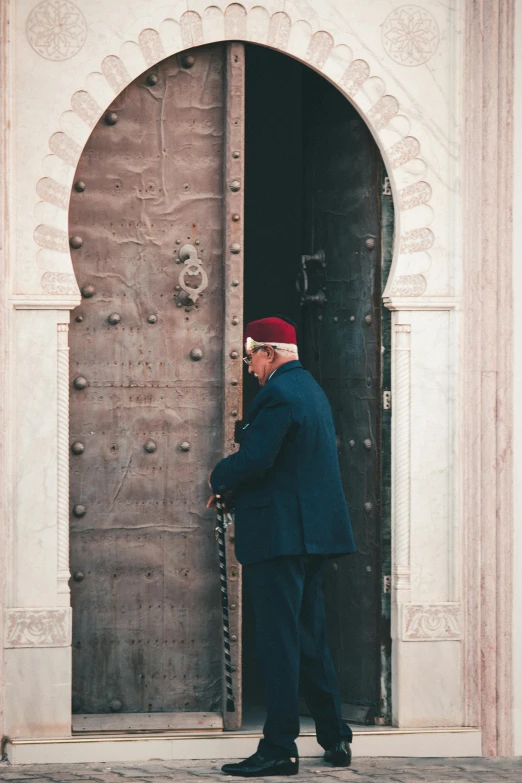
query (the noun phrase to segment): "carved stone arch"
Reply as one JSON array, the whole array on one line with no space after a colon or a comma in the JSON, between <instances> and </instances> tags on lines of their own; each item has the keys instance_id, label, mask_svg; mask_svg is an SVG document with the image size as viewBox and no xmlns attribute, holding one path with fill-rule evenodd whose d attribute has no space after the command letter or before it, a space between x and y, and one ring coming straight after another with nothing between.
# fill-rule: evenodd
<instances>
[{"instance_id":1,"label":"carved stone arch","mask_svg":"<svg viewBox=\"0 0 522 783\"><path fill-rule=\"evenodd\" d=\"M177 18L166 18L154 28L148 27L142 30L135 41L122 41L119 55L110 54L101 61L99 71L88 75L85 89L80 89L71 96L71 110L64 112L60 119L60 128L49 139L51 154L46 160L48 175L38 181L36 188L40 200L36 210L38 222L33 233L38 249L38 264L42 271L41 282L42 292L47 295L72 296L71 306L75 306L79 293L69 252L68 233L68 205L73 176L84 146L94 126L115 97L141 73L163 59L191 47L219 41L242 40L267 46L295 58L320 73L340 90L358 111L372 133L381 151L388 172L396 209L396 224L393 262L385 296L420 297L426 290L434 236L429 226L433 221L433 210L430 204L432 193L426 162L422 158L420 141L410 133L411 124L396 98L388 92L383 77L372 73L369 64L344 43L336 44L334 33L320 28L314 30L306 20L292 18L282 10L272 13L261 4L249 9L238 3L232 3L224 10L210 3L203 11L187 10Z\"/></svg>"}]
</instances>

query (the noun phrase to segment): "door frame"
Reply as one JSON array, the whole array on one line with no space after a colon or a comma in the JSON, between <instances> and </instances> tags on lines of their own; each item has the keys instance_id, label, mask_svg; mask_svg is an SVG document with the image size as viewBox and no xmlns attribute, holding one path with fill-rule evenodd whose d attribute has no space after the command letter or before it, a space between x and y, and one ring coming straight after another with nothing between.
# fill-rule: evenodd
<instances>
[{"instance_id":1,"label":"door frame","mask_svg":"<svg viewBox=\"0 0 522 783\"><path fill-rule=\"evenodd\" d=\"M392 693L398 696L397 678L401 659L400 646L404 640L401 627L403 606L411 605L411 560L410 553L411 519L410 483L411 461L410 443L411 431L411 397L402 390L411 383L410 348L411 325L404 322L403 311L407 321L412 310L454 310L457 303L453 297L439 297L434 305L423 297L428 282L423 274L401 274L402 265L407 270L408 256L431 249L434 239L431 229L424 225L401 234L401 209L395 208L395 231L392 262L383 296L383 304L392 311L392 356L396 357L392 394L398 414L392 427L392 462L402 464L402 471L393 471L392 508L392 585L391 620L392 652ZM408 135L390 146L384 131L398 115L399 102L393 95L385 94L367 111L358 100L361 90L370 77L369 64L362 60L354 60L337 80L325 72L329 52L333 47L333 37L319 32L312 36L307 49L300 56L289 50L288 41L279 29L272 37L268 33L267 45L300 61L323 75L336 86L355 107L370 130L380 150L389 178L394 206L401 205L403 211L409 207L408 198L419 199L427 204L431 197L430 185L422 181L413 195L408 194L405 202L404 189L400 190L397 172L420 155L419 140ZM148 69L166 57L206 43L226 42L242 39L239 28L234 28L234 36L205 36L205 28L196 12L188 11L180 17L182 46L161 54L159 37L155 30L144 30L138 38L142 50L147 50ZM392 698L393 721L397 726L403 723L399 699ZM284 14L276 14L279 24L284 22ZM225 396L224 411L230 408L229 399ZM62 566L62 588L65 575L69 573ZM440 605L435 605L429 611L440 611ZM225 423L231 418L229 413L224 415ZM121 84L120 92L130 80ZM67 507L67 526L70 511Z\"/></svg>"},{"instance_id":2,"label":"door frame","mask_svg":"<svg viewBox=\"0 0 522 783\"><path fill-rule=\"evenodd\" d=\"M92 94L84 90L85 79L72 75L78 89L71 89L73 111L65 111L62 120L54 102L45 104L56 130L48 142L61 173L58 178L32 173L42 207L34 217L29 209L8 224L34 228L35 251L18 255L9 249L12 268L24 271L9 303L13 352L8 368L8 485L4 485L9 511L7 606L4 639L6 665L12 673L22 658L37 678L41 692L50 695L35 705L34 689L15 678L10 682L16 697L6 696L6 729L11 737L37 732L67 735L70 730L70 693L64 683L70 646L70 610L68 597L68 312L79 303L67 247L67 181L70 183L83 143L104 109L107 94L117 94L143 70L177 51L218 40L247 40L271 46L317 69L352 101L375 136L391 178L391 187L397 209L394 261L384 303L392 310L393 433L392 433L393 513L393 561L392 626L394 627L393 685L399 726L427 725L416 712L412 696L417 691L430 699L421 671L434 647L440 653L463 648L438 696L439 719L447 725L482 725L487 753L510 753L511 729L511 195L500 213L487 209L493 184L496 193L511 194L512 127L506 120L513 94L512 50L514 1L502 5L465 0L465 132L472 148L464 161L464 199L439 182L439 160L450 160L412 96L400 86L405 80L405 70L390 64L385 71L378 43L361 45L355 35L349 41L354 45L354 60L347 61L347 34L340 23L322 26L317 22L315 32L292 11L284 14L262 3L247 11L242 5L183 3L184 13L174 12L165 25L151 18L136 23L134 41L112 28L109 49L96 61L100 63ZM412 592L418 537L411 538L412 525L417 534L423 490L418 476L410 471L421 450L411 423L427 377L424 350L440 325L452 336L446 357L457 364L448 384L451 394L442 409L452 425L444 475L449 499L447 516L450 557L444 574L451 577L449 585L433 581L431 593L422 601ZM29 485L20 466L30 454L31 437L42 437L42 425L24 418L22 390L31 389L31 401L56 416L52 439L46 443L49 461L55 461L56 489L47 493L48 476L34 460ZM420 243L431 241L427 225L413 226L407 211L436 191L434 263L424 272L410 273ZM460 314L460 285L436 287L437 273L460 267L458 222L445 232L445 213L465 207L464 278L470 289L466 293L464 318ZM30 536L32 510L19 495L30 490L39 499L51 535L43 542ZM422 158L427 166L417 180L405 186L404 165ZM27 563L45 561L43 569L24 592L17 574L27 574ZM441 630L430 635L422 631L422 618L444 617L450 634ZM467 569L461 567L459 542L463 536L474 554ZM42 367L49 386L34 393L33 373ZM464 424L457 429L463 375L467 401ZM480 657L481 646L507 638L497 653ZM43 160L49 154L42 135L34 143ZM497 406L481 406L481 390L497 400ZM496 410L503 410L502 426L494 439ZM37 618L40 630L29 638L24 631ZM491 518L497 518L496 539L487 531ZM464 322L465 351L460 350L458 337ZM26 345L32 345L31 366L27 366ZM489 296L475 296L481 283ZM393 83L399 101L385 89ZM487 684L487 696L481 699L481 681ZM30 730L21 715L32 715ZM473 444L483 442L479 459ZM482 341L477 324L488 330ZM476 168L476 159L493 163ZM492 344L501 348L492 360ZM480 562L481 540L487 545ZM416 624L422 635L411 636ZM8 115L8 90L3 107Z\"/></svg>"}]
</instances>

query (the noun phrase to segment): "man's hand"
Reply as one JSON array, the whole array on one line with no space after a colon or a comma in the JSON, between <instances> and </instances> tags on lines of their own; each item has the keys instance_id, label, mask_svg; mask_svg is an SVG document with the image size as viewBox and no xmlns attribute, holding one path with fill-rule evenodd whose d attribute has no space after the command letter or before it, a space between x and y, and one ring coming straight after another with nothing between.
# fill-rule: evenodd
<instances>
[{"instance_id":1,"label":"man's hand","mask_svg":"<svg viewBox=\"0 0 522 783\"><path fill-rule=\"evenodd\" d=\"M217 505L217 501L218 497L216 494L212 494L209 498L207 502L206 508L208 509L211 508L215 509Z\"/></svg>"},{"instance_id":2,"label":"man's hand","mask_svg":"<svg viewBox=\"0 0 522 783\"><path fill-rule=\"evenodd\" d=\"M217 500L218 496L217 495L213 493L209 498L207 502L206 508L208 509L211 508L215 509L217 505ZM208 487L212 490L212 487L210 479L211 477L212 471L209 471L208 475L207 480Z\"/></svg>"},{"instance_id":3,"label":"man's hand","mask_svg":"<svg viewBox=\"0 0 522 783\"><path fill-rule=\"evenodd\" d=\"M217 500L220 500L222 507L224 511L230 511L232 504L232 493L226 493L224 497L223 495L212 494L209 498L207 502L206 508L217 508Z\"/></svg>"}]
</instances>

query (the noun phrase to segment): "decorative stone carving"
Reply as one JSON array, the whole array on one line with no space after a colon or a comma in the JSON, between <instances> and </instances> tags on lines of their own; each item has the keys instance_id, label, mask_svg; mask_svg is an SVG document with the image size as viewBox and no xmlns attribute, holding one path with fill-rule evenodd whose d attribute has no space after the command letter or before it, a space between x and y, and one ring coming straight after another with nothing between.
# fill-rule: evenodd
<instances>
[{"instance_id":1,"label":"decorative stone carving","mask_svg":"<svg viewBox=\"0 0 522 783\"><path fill-rule=\"evenodd\" d=\"M360 58L351 63L343 75L340 81L340 86L348 95L353 96L370 76L370 67L368 63Z\"/></svg>"},{"instance_id":2,"label":"decorative stone carving","mask_svg":"<svg viewBox=\"0 0 522 783\"><path fill-rule=\"evenodd\" d=\"M49 146L52 152L53 152L71 166L75 168L79 159L82 149L77 143L63 132L57 132L49 139Z\"/></svg>"},{"instance_id":3,"label":"decorative stone carving","mask_svg":"<svg viewBox=\"0 0 522 783\"><path fill-rule=\"evenodd\" d=\"M142 31L139 37L139 43L144 56L145 61L151 66L165 58L165 52L164 52L160 37L157 31L152 29L147 29Z\"/></svg>"},{"instance_id":4,"label":"decorative stone carving","mask_svg":"<svg viewBox=\"0 0 522 783\"><path fill-rule=\"evenodd\" d=\"M92 129L101 115L101 110L96 102L88 92L83 90L77 92L72 96L71 103L72 108L83 120Z\"/></svg>"},{"instance_id":5,"label":"decorative stone carving","mask_svg":"<svg viewBox=\"0 0 522 783\"><path fill-rule=\"evenodd\" d=\"M420 296L424 293L427 287L427 282L425 277L421 274L412 274L410 275L399 275L394 280L392 290L391 292L392 296L415 297Z\"/></svg>"},{"instance_id":6,"label":"decorative stone carving","mask_svg":"<svg viewBox=\"0 0 522 783\"><path fill-rule=\"evenodd\" d=\"M420 144L416 138L411 136L408 136L397 143L389 150L388 155L393 168L397 168L417 156L420 151Z\"/></svg>"},{"instance_id":7,"label":"decorative stone carving","mask_svg":"<svg viewBox=\"0 0 522 783\"><path fill-rule=\"evenodd\" d=\"M287 14L282 12L278 12L271 17L269 26L268 39L268 44L275 48L286 50L288 46L291 28L291 21Z\"/></svg>"},{"instance_id":8,"label":"decorative stone carving","mask_svg":"<svg viewBox=\"0 0 522 783\"><path fill-rule=\"evenodd\" d=\"M426 182L422 181L420 182L416 182L400 191L399 196L399 204L402 211L407 210L419 205L425 204L430 200L432 193L431 186Z\"/></svg>"},{"instance_id":9,"label":"decorative stone carving","mask_svg":"<svg viewBox=\"0 0 522 783\"><path fill-rule=\"evenodd\" d=\"M319 31L311 38L305 57L305 58L309 63L318 68L322 68L323 67L334 44L332 37L329 33L323 31Z\"/></svg>"},{"instance_id":10,"label":"decorative stone carving","mask_svg":"<svg viewBox=\"0 0 522 783\"><path fill-rule=\"evenodd\" d=\"M184 48L189 48L195 46L201 45L204 43L202 23L201 17L194 11L187 11L182 16L180 21L181 27L181 32Z\"/></svg>"},{"instance_id":11,"label":"decorative stone carving","mask_svg":"<svg viewBox=\"0 0 522 783\"><path fill-rule=\"evenodd\" d=\"M71 632L72 610L68 608L55 609L40 608L36 609L6 609L5 632L5 647L10 648L35 647L68 647L71 643Z\"/></svg>"},{"instance_id":12,"label":"decorative stone carving","mask_svg":"<svg viewBox=\"0 0 522 783\"><path fill-rule=\"evenodd\" d=\"M402 641L437 641L460 640L462 636L462 607L460 603L441 603L437 604L403 604L402 613Z\"/></svg>"},{"instance_id":13,"label":"decorative stone carving","mask_svg":"<svg viewBox=\"0 0 522 783\"><path fill-rule=\"evenodd\" d=\"M41 282L42 289L47 293L57 295L78 294L78 287L74 274L64 273L59 273L48 271L42 275Z\"/></svg>"},{"instance_id":14,"label":"decorative stone carving","mask_svg":"<svg viewBox=\"0 0 522 783\"><path fill-rule=\"evenodd\" d=\"M102 72L110 86L115 93L119 93L126 85L130 83L131 78L120 58L114 55L110 55L103 60L101 67Z\"/></svg>"},{"instance_id":15,"label":"decorative stone carving","mask_svg":"<svg viewBox=\"0 0 522 783\"><path fill-rule=\"evenodd\" d=\"M26 29L28 40L34 51L45 59L57 61L67 60L77 54L82 48L85 42L87 33L87 26L81 11L72 3L67 0L45 0L33 9L28 18Z\"/></svg>"},{"instance_id":16,"label":"decorative stone carving","mask_svg":"<svg viewBox=\"0 0 522 783\"><path fill-rule=\"evenodd\" d=\"M225 13L225 31L227 38L239 40L247 38L247 18L246 9L240 4L235 3L228 6Z\"/></svg>"},{"instance_id":17,"label":"decorative stone carving","mask_svg":"<svg viewBox=\"0 0 522 783\"><path fill-rule=\"evenodd\" d=\"M69 249L69 243L67 234L63 231L47 225L38 225L34 233L34 238L37 244L42 247L60 252L67 253Z\"/></svg>"},{"instance_id":18,"label":"decorative stone carving","mask_svg":"<svg viewBox=\"0 0 522 783\"><path fill-rule=\"evenodd\" d=\"M266 44L268 37L268 32L270 20L270 15L266 8L256 5L249 13L247 27L249 38L252 42Z\"/></svg>"},{"instance_id":19,"label":"decorative stone carving","mask_svg":"<svg viewBox=\"0 0 522 783\"><path fill-rule=\"evenodd\" d=\"M396 182L401 181L401 168L421 154L419 139L407 135L411 124L407 117L399 114L399 103L393 95L387 93L383 74L372 74L368 62L359 58L352 59L351 51L344 46L346 66L339 76L332 79L332 59L339 48L331 32L319 28L314 31L308 23L298 19L292 20L288 13L280 11L273 13L261 2L251 9L240 3L230 3L224 13L209 0L208 5L198 3L199 12L189 8L176 19L164 20L157 30L147 26L137 36L140 49L148 66L183 49L219 40L241 39L256 40L261 34L262 42L282 52L288 52L322 72L352 99L372 128L390 162ZM57 215L53 226L40 226L35 236L39 246L70 253L64 242L68 234L66 194L49 181L37 186L42 199L62 208L63 215ZM110 54L102 59L96 79L102 74L110 91L117 94L131 83L136 63L127 57L125 43L137 43L121 41L120 56ZM408 235L398 237L402 253L411 253L430 248L435 238L426 225L426 211L419 210L418 225L410 221ZM107 107L98 105L100 91L96 99L86 91L80 90L72 97L72 109L82 121L92 126ZM63 131L51 135L49 143L52 152L74 170L81 154L81 146ZM426 182L412 182L410 173L407 180L410 184L401 193L400 209L410 209L416 202L426 204L431 196L431 186ZM403 296L420 296L426 289L424 276L418 275L406 284L408 275L401 275L400 264L395 265L393 275L403 277L400 288ZM417 19L416 11L398 17L392 15L417 6L404 6L391 15L396 29L400 19ZM210 16L223 16L221 27L204 23ZM68 0L47 0L42 6L50 7L57 4L72 5ZM169 37L165 33L166 22L180 33ZM425 167L419 167L418 178L428 179ZM431 15L426 16L421 15L424 27ZM46 278L46 290L50 293L50 279ZM393 133L387 133L389 126L393 126ZM383 86L376 91L375 83Z\"/></svg>"},{"instance_id":20,"label":"decorative stone carving","mask_svg":"<svg viewBox=\"0 0 522 783\"><path fill-rule=\"evenodd\" d=\"M431 248L434 242L434 236L432 231L426 227L421 229L415 229L403 235L401 239L400 249L401 253L411 253L428 250Z\"/></svg>"},{"instance_id":21,"label":"decorative stone carving","mask_svg":"<svg viewBox=\"0 0 522 783\"><path fill-rule=\"evenodd\" d=\"M439 41L439 30L436 20L427 10L415 5L404 5L391 12L385 21L382 28L382 40L385 51L396 63L407 66L418 66L428 61L436 51Z\"/></svg>"},{"instance_id":22,"label":"decorative stone carving","mask_svg":"<svg viewBox=\"0 0 522 783\"><path fill-rule=\"evenodd\" d=\"M49 177L44 177L37 184L37 194L41 199L50 203L63 209L67 209L69 198L69 189L64 185Z\"/></svg>"},{"instance_id":23,"label":"decorative stone carving","mask_svg":"<svg viewBox=\"0 0 522 783\"><path fill-rule=\"evenodd\" d=\"M376 130L382 130L394 116L398 113L399 105L397 100L392 95L384 95L368 112L368 118L374 126Z\"/></svg>"}]
</instances>

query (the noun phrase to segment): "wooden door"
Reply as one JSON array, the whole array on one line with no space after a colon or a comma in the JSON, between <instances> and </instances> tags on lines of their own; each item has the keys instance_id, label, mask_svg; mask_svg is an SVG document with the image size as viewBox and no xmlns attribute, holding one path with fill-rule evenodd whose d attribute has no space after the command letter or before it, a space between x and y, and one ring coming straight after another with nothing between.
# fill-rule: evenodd
<instances>
[{"instance_id":1,"label":"wooden door","mask_svg":"<svg viewBox=\"0 0 522 783\"><path fill-rule=\"evenodd\" d=\"M71 196L70 229L73 264L82 293L82 303L72 314L70 337L70 469L73 654L73 726L77 729L222 727L223 662L220 587L213 512L206 511L207 474L219 458L233 448L233 422L241 402L243 90L244 54L241 44L217 44L172 57L143 74L119 95L93 132L82 155ZM232 657L236 690L240 678L240 572L229 544ZM240 698L235 715L225 715L226 727L240 723Z\"/></svg>"},{"instance_id":2,"label":"wooden door","mask_svg":"<svg viewBox=\"0 0 522 783\"><path fill-rule=\"evenodd\" d=\"M381 712L381 588L380 553L381 485L380 465L381 437L381 222L380 205L382 161L377 147L360 116L342 95L318 75L307 69L303 76L303 130L305 254L324 252L324 267L320 258L307 262L308 284L307 303L303 308L303 362L326 391L332 406L337 430L341 472L357 545L357 555L335 560L329 567L326 591L332 652L339 676L343 703L352 706L346 716L370 721Z\"/></svg>"}]
</instances>

